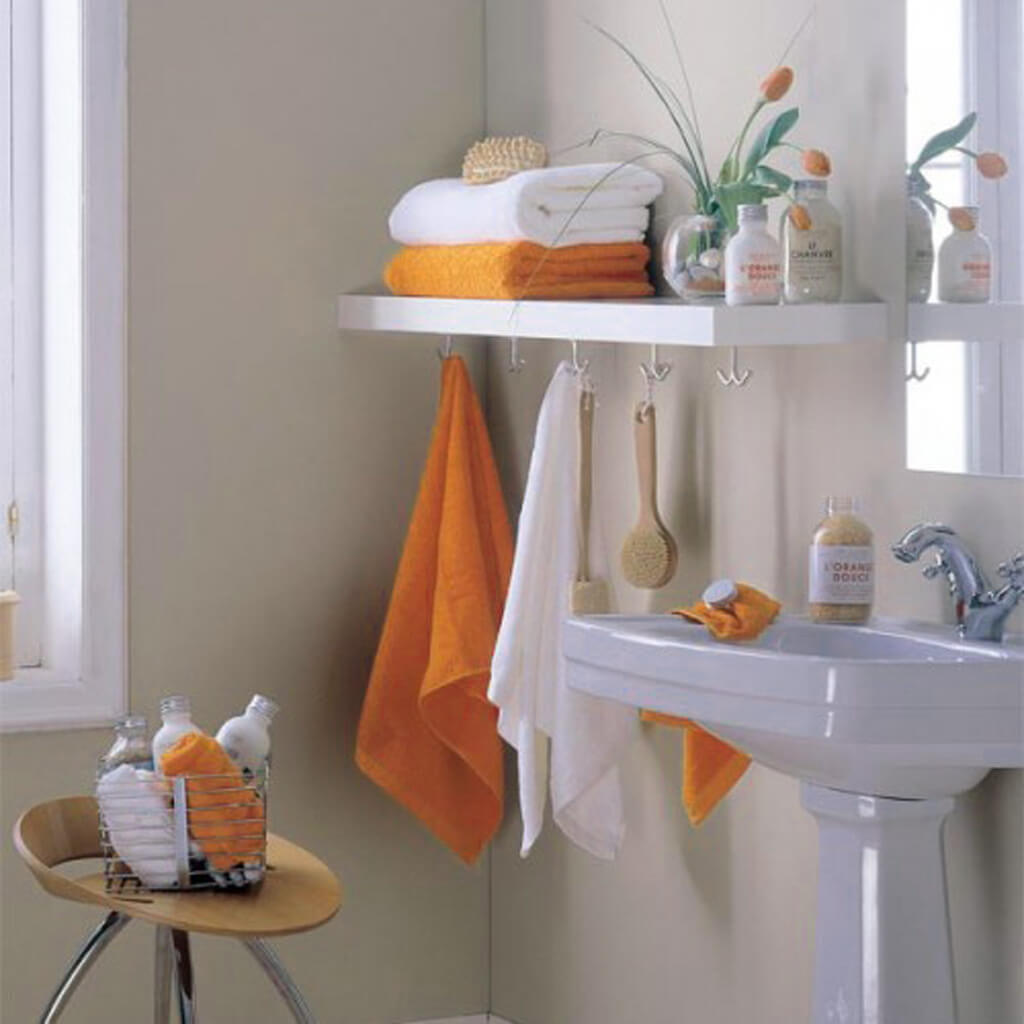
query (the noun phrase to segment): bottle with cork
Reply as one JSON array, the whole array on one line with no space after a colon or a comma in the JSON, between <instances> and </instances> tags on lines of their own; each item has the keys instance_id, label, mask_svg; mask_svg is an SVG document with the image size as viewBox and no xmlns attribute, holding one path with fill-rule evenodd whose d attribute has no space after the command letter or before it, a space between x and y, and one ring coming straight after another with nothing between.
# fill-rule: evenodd
<instances>
[{"instance_id":1,"label":"bottle with cork","mask_svg":"<svg viewBox=\"0 0 1024 1024\"><path fill-rule=\"evenodd\" d=\"M826 505L826 516L818 525L811 541L809 563L809 612L812 619L818 622L858 624L866 622L870 616L874 595L874 552L872 531L860 517L860 501L855 497L829 496Z\"/></svg>"}]
</instances>

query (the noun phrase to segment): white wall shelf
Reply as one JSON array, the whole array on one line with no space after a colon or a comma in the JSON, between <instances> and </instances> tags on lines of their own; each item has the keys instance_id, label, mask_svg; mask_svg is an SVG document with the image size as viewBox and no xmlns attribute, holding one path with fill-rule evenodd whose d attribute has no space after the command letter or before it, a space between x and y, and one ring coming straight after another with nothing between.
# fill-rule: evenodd
<instances>
[{"instance_id":1,"label":"white wall shelf","mask_svg":"<svg viewBox=\"0 0 1024 1024\"><path fill-rule=\"evenodd\" d=\"M789 306L694 306L670 299L568 301L536 300L515 301L406 297L373 292L340 295L338 306L338 328L345 330L443 334L462 336L508 337L711 347L722 346L822 345L855 342L885 342L889 337L886 303L871 302Z\"/></svg>"},{"instance_id":2,"label":"white wall shelf","mask_svg":"<svg viewBox=\"0 0 1024 1024\"><path fill-rule=\"evenodd\" d=\"M912 341L1019 341L1024 339L1024 303L1001 302L997 303L912 303L908 305L908 338Z\"/></svg>"}]
</instances>

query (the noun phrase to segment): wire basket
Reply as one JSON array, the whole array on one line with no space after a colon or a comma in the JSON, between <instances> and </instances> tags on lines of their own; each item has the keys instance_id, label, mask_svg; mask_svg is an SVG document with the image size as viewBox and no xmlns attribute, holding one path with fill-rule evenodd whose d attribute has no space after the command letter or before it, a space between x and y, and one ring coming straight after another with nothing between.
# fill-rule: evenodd
<instances>
[{"instance_id":1,"label":"wire basket","mask_svg":"<svg viewBox=\"0 0 1024 1024\"><path fill-rule=\"evenodd\" d=\"M268 773L266 768L248 778L238 773L165 778L135 769L126 774L110 773L97 779L100 836L106 891L120 894L207 889L241 890L261 882L266 870Z\"/></svg>"}]
</instances>

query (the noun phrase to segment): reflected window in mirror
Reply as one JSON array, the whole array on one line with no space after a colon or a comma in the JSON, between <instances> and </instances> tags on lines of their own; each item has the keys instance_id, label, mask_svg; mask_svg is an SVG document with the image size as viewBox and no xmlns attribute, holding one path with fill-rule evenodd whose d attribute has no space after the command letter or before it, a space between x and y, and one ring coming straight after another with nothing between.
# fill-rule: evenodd
<instances>
[{"instance_id":1,"label":"reflected window in mirror","mask_svg":"<svg viewBox=\"0 0 1024 1024\"><path fill-rule=\"evenodd\" d=\"M907 165L911 167L926 141L976 112L978 119L956 148L947 149L928 161L923 171L928 183L924 201L932 207L931 240L935 255L953 231L946 208L978 206L978 228L991 244L991 300L987 303L939 303L937 266L933 268L927 305L908 303L909 338L919 340L914 353L907 345L907 460L908 468L959 473L1024 476L1024 264L1024 233L1022 229L1024 110L1021 64L1024 57L1024 17L1021 0L907 0ZM971 154L990 151L1004 155L1010 170L1001 178L985 178ZM908 275L915 253L908 226Z\"/></svg>"}]
</instances>

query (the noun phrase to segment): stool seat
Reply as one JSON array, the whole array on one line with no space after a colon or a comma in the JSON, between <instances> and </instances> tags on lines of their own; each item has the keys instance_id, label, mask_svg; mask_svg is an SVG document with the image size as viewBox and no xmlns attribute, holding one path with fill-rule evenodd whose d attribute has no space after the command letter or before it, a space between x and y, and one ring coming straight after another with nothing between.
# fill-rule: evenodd
<instances>
[{"instance_id":1,"label":"stool seat","mask_svg":"<svg viewBox=\"0 0 1024 1024\"><path fill-rule=\"evenodd\" d=\"M91 796L61 798L33 807L19 818L14 830L15 846L44 889L56 897L97 905L127 916L180 930L240 938L283 936L316 928L331 919L340 907L341 891L337 878L321 860L301 847L272 833L268 835L267 872L261 885L238 893L207 889L190 892L140 892L121 895L106 891L102 871L74 879L53 869L61 864L100 856L97 801Z\"/></svg>"}]
</instances>

